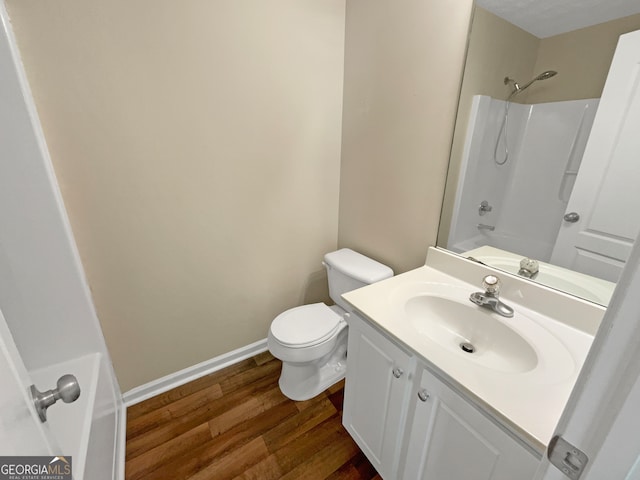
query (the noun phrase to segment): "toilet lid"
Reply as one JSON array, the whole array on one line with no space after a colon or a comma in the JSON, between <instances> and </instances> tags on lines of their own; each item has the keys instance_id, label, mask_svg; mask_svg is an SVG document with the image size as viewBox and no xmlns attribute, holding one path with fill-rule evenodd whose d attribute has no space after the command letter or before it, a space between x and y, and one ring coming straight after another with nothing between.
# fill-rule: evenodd
<instances>
[{"instance_id":1,"label":"toilet lid","mask_svg":"<svg viewBox=\"0 0 640 480\"><path fill-rule=\"evenodd\" d=\"M280 343L286 346L297 348L315 345L324 341L332 336L338 328L341 316L322 302L314 304L305 305L288 310L277 316L273 321L271 327L271 332L274 338Z\"/></svg>"}]
</instances>

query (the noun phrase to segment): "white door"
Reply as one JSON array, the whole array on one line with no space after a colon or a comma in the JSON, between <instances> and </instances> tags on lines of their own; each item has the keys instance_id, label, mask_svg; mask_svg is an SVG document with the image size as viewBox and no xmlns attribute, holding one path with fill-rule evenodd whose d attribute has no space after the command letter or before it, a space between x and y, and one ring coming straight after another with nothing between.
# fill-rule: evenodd
<instances>
[{"instance_id":1,"label":"white door","mask_svg":"<svg viewBox=\"0 0 640 480\"><path fill-rule=\"evenodd\" d=\"M0 395L0 455L8 456L39 455L43 456L56 454L57 448L45 424L40 421L34 407L29 389L32 383L14 342L3 315L0 310L0 383L2 387Z\"/></svg>"},{"instance_id":2,"label":"white door","mask_svg":"<svg viewBox=\"0 0 640 480\"><path fill-rule=\"evenodd\" d=\"M640 480L640 443L638 436L640 421L638 410L640 403L640 329L640 252L640 242L636 242L631 254L578 380L555 432L587 455L589 459L585 471L580 480ZM567 480L565 476L544 458L535 478L539 480Z\"/></svg>"},{"instance_id":3,"label":"white door","mask_svg":"<svg viewBox=\"0 0 640 480\"><path fill-rule=\"evenodd\" d=\"M573 223L565 219L560 229L551 258L551 263L608 280L617 281L635 239L640 231L640 160L640 135L638 129L640 122L640 30L620 36L582 162L566 212L579 214L579 219Z\"/></svg>"}]
</instances>

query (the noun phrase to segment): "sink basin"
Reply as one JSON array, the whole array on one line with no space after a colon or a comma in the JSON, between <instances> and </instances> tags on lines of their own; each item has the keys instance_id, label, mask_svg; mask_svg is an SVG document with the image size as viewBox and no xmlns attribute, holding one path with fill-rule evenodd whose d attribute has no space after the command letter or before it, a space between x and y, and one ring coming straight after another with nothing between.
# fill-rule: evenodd
<instances>
[{"instance_id":1,"label":"sink basin","mask_svg":"<svg viewBox=\"0 0 640 480\"><path fill-rule=\"evenodd\" d=\"M433 295L423 294L408 299L405 304L405 312L410 323L418 335L426 336L443 347L465 356L482 366L504 372L524 372L534 369L538 362L538 357L533 347L519 334L507 325L507 322L517 321L518 313L512 318L501 321L495 313L471 304L467 305L451 299Z\"/></svg>"},{"instance_id":2,"label":"sink basin","mask_svg":"<svg viewBox=\"0 0 640 480\"><path fill-rule=\"evenodd\" d=\"M475 305L468 298L474 290L474 286L464 287L460 285L434 282L408 282L396 288L387 298L393 314L395 328L412 338L414 343L429 352L429 358L437 358L444 363L458 365L465 370L503 375L544 376L548 383L558 382L574 374L576 367L575 360L565 345L553 334L543 326L548 320L536 313L505 300L515 310L513 318L503 317L489 309Z\"/></svg>"}]
</instances>

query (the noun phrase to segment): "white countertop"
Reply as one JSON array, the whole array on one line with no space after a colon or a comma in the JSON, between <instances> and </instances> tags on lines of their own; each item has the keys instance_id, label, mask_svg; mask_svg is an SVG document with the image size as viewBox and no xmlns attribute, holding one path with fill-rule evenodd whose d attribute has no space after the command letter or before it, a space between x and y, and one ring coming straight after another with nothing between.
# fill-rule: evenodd
<instances>
[{"instance_id":1,"label":"white countertop","mask_svg":"<svg viewBox=\"0 0 640 480\"><path fill-rule=\"evenodd\" d=\"M346 300L367 319L413 351L434 371L487 411L539 452L543 452L551 438L592 342L596 326L604 313L604 308L518 278L514 278L485 266L473 263L441 250L430 249L428 265L343 295ZM497 272L503 283L502 300L516 311L517 316L511 319L490 314L529 341L536 352L538 360L536 367L524 372L500 371L482 365L463 351L448 349L416 331L405 318L404 300L422 292L463 297L482 289L480 285L484 275ZM585 319L583 329L575 316ZM443 270L456 272L456 277L446 274ZM468 283L469 278L478 279L477 283ZM534 304L542 307L533 309Z\"/></svg>"}]
</instances>

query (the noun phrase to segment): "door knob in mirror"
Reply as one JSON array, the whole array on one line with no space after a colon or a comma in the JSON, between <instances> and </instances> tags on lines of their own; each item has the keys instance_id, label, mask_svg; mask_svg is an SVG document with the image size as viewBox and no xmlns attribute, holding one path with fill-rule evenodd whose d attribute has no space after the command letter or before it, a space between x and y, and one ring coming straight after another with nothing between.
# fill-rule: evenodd
<instances>
[{"instance_id":1,"label":"door knob in mirror","mask_svg":"<svg viewBox=\"0 0 640 480\"><path fill-rule=\"evenodd\" d=\"M576 223L580 219L580 215L576 212L571 212L566 214L565 214L563 218L566 222L572 223Z\"/></svg>"}]
</instances>

